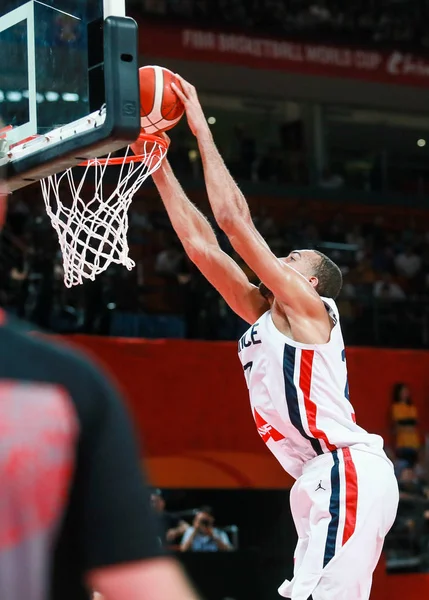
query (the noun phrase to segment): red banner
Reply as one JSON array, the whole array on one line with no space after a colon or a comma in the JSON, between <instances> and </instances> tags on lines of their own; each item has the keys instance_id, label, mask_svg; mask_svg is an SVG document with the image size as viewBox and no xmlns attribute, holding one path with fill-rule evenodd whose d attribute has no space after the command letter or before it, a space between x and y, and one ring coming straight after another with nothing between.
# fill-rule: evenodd
<instances>
[{"instance_id":1,"label":"red banner","mask_svg":"<svg viewBox=\"0 0 429 600\"><path fill-rule=\"evenodd\" d=\"M140 25L140 51L145 55L196 61L226 63L258 69L273 70L281 70L294 73L342 78L358 79L375 82L424 87L429 86L429 61L422 57L396 50L386 52L314 43L302 43L285 39L278 39L252 36L241 34L167 26L141 20Z\"/></svg>"},{"instance_id":2,"label":"red banner","mask_svg":"<svg viewBox=\"0 0 429 600\"><path fill-rule=\"evenodd\" d=\"M235 342L197 342L182 340L133 340L77 336L72 340L97 357L117 380L125 393L137 427L141 434L153 481L161 487L277 488L290 486L292 482L265 446L257 432L251 413L247 392ZM389 415L392 387L398 380L409 384L419 411L419 421L423 431L429 431L429 353L416 351L350 348L347 353L351 399L355 409L358 423L372 432L381 433L389 443L390 430Z\"/></svg>"}]
</instances>

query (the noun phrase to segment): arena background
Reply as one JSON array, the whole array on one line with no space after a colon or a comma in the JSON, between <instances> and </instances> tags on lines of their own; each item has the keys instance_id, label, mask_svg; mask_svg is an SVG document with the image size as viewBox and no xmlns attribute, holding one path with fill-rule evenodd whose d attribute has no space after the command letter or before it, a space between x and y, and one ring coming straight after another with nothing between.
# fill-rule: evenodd
<instances>
[{"instance_id":1,"label":"arena background","mask_svg":"<svg viewBox=\"0 0 429 600\"><path fill-rule=\"evenodd\" d=\"M247 198L258 225L278 254L299 243L328 252L343 268L345 287L339 301L346 341L351 399L360 425L384 436L390 457L395 458L395 441L391 419L392 389L400 381L409 386L417 411L421 442L419 468L413 475L423 491L411 500L412 508L398 521L375 577L372 600L418 600L428 593L429 575L427 436L429 432L429 142L429 40L426 29L429 6L424 0L353 2L342 8L332 0L233 0L129 0L128 11L140 24L140 64L160 64L178 72L197 86L217 143ZM98 280L69 291L62 286L61 260L42 207L39 185L13 194L7 226L2 237L2 306L82 348L104 365L125 395L141 440L142 454L153 485L162 489L169 512L192 515L193 509L210 504L218 522L239 539L235 553L178 554L207 600L275 599L277 585L291 573L295 535L288 504L288 491L293 483L267 451L256 432L237 355L236 341L245 327L205 285L183 257L150 182L136 198L130 213L130 246L137 267L131 273L113 268ZM171 161L191 199L208 214L197 147L184 121L172 132ZM398 258L410 251L418 270L409 276ZM231 251L219 231L222 247Z\"/></svg>"}]
</instances>

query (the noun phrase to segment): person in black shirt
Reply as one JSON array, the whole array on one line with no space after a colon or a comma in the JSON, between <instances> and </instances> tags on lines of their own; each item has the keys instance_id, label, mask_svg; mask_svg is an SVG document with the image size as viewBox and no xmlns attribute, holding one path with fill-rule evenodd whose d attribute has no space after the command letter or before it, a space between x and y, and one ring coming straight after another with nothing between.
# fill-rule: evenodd
<instances>
[{"instance_id":1,"label":"person in black shirt","mask_svg":"<svg viewBox=\"0 0 429 600\"><path fill-rule=\"evenodd\" d=\"M180 541L185 532L190 526L188 523L174 514L165 510L165 500L160 489L153 489L151 492L151 504L153 509L159 520L163 544L173 544L177 541Z\"/></svg>"},{"instance_id":2,"label":"person in black shirt","mask_svg":"<svg viewBox=\"0 0 429 600\"><path fill-rule=\"evenodd\" d=\"M165 555L159 541L156 523L150 507L149 492L145 482L131 425L121 400L103 373L84 357L29 330L27 326L0 313L0 599L8 600L88 600L92 590L100 592L105 600L197 600L177 562ZM6 196L0 192L0 215L5 212Z\"/></svg>"}]
</instances>

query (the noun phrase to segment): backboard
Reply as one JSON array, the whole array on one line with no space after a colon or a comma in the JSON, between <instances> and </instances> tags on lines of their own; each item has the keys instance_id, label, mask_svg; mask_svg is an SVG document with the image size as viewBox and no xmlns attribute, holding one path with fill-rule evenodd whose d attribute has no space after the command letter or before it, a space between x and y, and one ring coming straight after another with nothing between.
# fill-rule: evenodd
<instances>
[{"instance_id":1,"label":"backboard","mask_svg":"<svg viewBox=\"0 0 429 600\"><path fill-rule=\"evenodd\" d=\"M125 0L0 0L0 46L2 53L0 64L0 166L5 166L9 189L12 191L79 163L84 159L103 155L124 147L136 140L140 132L138 61L138 35L136 21L125 16Z\"/></svg>"}]
</instances>

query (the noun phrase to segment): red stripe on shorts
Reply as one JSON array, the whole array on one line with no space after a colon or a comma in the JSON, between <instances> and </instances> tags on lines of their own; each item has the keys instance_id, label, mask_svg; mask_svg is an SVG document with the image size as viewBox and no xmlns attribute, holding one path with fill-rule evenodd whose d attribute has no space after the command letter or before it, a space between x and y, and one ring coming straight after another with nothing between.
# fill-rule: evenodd
<instances>
[{"instance_id":1,"label":"red stripe on shorts","mask_svg":"<svg viewBox=\"0 0 429 600\"><path fill-rule=\"evenodd\" d=\"M342 544L343 546L353 534L356 527L357 506L358 498L358 486L356 469L349 448L343 448L342 450L344 459L345 471L346 493L346 516L343 535Z\"/></svg>"}]
</instances>

